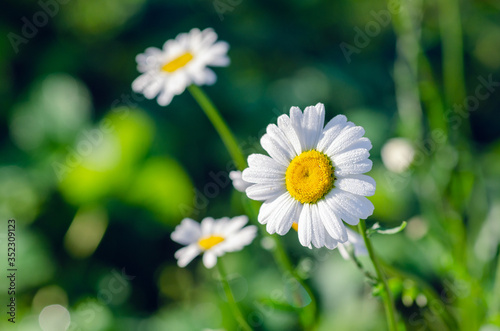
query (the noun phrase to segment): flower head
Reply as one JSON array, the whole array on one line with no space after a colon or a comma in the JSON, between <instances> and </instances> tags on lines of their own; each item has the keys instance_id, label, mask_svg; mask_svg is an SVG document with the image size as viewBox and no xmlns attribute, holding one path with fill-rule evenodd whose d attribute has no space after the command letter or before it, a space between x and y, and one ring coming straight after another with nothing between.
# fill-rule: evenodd
<instances>
[{"instance_id":1,"label":"flower head","mask_svg":"<svg viewBox=\"0 0 500 331\"><path fill-rule=\"evenodd\" d=\"M176 242L186 246L178 250L175 254L179 266L184 267L198 255L203 253L203 264L208 268L215 266L218 257L224 255L224 253L238 251L252 242L256 235L257 231L257 227L252 225L244 227L248 221L247 216L239 216L231 219L227 217L215 220L209 217L202 220L201 224L189 218L185 218L176 228L171 235L171 239Z\"/></svg>"},{"instance_id":2,"label":"flower head","mask_svg":"<svg viewBox=\"0 0 500 331\"><path fill-rule=\"evenodd\" d=\"M402 173L407 170L413 161L415 154L415 150L409 140L404 138L392 138L386 142L386 144L382 147L381 154L382 160L387 169L393 172L398 173Z\"/></svg>"},{"instance_id":3,"label":"flower head","mask_svg":"<svg viewBox=\"0 0 500 331\"><path fill-rule=\"evenodd\" d=\"M146 98L152 99L158 96L157 102L163 106L169 105L173 97L182 93L190 84L203 85L213 85L217 78L215 74L208 66L227 66L230 61L226 54L230 46L225 42L217 40L217 35L212 29L208 28L204 30L193 29L188 33L181 33L174 39L166 41L162 50L154 47L147 48L145 52L136 57L138 71L142 74L132 82L132 89L136 92L143 93Z\"/></svg>"},{"instance_id":4,"label":"flower head","mask_svg":"<svg viewBox=\"0 0 500 331\"><path fill-rule=\"evenodd\" d=\"M349 239L344 222L355 226L361 218L365 219L373 213L374 206L365 196L373 195L375 191L375 181L370 177L362 174L372 169L372 163L368 158L372 146L370 140L364 137L365 129L350 122L342 115L336 116L324 126L325 111L323 104L319 103L315 106L307 107L303 112L297 107L291 107L290 115L281 115L278 119L278 125L270 124L267 128L267 132L261 139L261 145L271 155L253 154L248 157L249 167L243 171L242 180L253 184L245 190L249 198L264 202L260 209L258 217L259 222L267 225L267 231L271 233L286 234L294 222L298 222L299 243L307 247L320 247L325 246L332 249Z\"/></svg>"}]
</instances>

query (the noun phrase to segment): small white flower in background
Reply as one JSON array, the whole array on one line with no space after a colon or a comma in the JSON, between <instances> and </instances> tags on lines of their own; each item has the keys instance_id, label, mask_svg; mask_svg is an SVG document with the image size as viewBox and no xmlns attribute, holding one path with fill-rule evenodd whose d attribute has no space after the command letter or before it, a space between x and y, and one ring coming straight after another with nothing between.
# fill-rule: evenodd
<instances>
[{"instance_id":1,"label":"small white flower in background","mask_svg":"<svg viewBox=\"0 0 500 331\"><path fill-rule=\"evenodd\" d=\"M242 178L242 172L240 171L230 171L229 176L235 189L240 192L245 192L245 191L248 187L252 185L252 183L245 182Z\"/></svg>"},{"instance_id":2,"label":"small white flower in background","mask_svg":"<svg viewBox=\"0 0 500 331\"><path fill-rule=\"evenodd\" d=\"M164 107L169 104L174 96L181 94L190 84L203 85L213 85L216 81L216 74L207 66L228 66L230 61L226 54L230 46L225 42L217 40L217 35L212 29L208 28L204 30L193 29L188 33L181 33L175 38L165 42L162 49L150 47L136 57L138 71L143 73L132 82L132 88L135 92L143 93L146 98L152 99L158 96L157 103Z\"/></svg>"},{"instance_id":3,"label":"small white flower in background","mask_svg":"<svg viewBox=\"0 0 500 331\"><path fill-rule=\"evenodd\" d=\"M244 227L249 220L245 215L232 218L225 217L220 219L215 219L208 217L202 220L201 224L191 219L187 218L183 219L180 225L177 226L171 235L171 239L176 242L186 246L178 250L175 254L179 266L184 267L194 259L198 255L203 253L203 262L206 268L212 268L217 263L217 257L221 256L228 252L238 251L251 243L256 236L257 232L257 227L252 225Z\"/></svg>"},{"instance_id":4,"label":"small white flower in background","mask_svg":"<svg viewBox=\"0 0 500 331\"><path fill-rule=\"evenodd\" d=\"M415 154L415 150L409 140L402 138L392 138L386 142L381 151L382 160L386 168L391 171L397 173L401 173L407 170L413 161Z\"/></svg>"},{"instance_id":5,"label":"small white flower in background","mask_svg":"<svg viewBox=\"0 0 500 331\"><path fill-rule=\"evenodd\" d=\"M278 125L271 124L267 128L267 132L261 139L261 144L270 156L253 154L248 157L249 168L243 170L242 179L253 184L245 190L248 197L255 200L264 201L260 209L258 217L259 222L267 225L266 229L270 233L286 234L292 226L293 222L298 222L298 234L300 243L308 248L325 246L331 249L348 240L346 228L342 221L352 225L358 224L360 218L367 219L373 212L374 206L366 197L374 194L376 184L372 178L362 174L372 169L372 161L368 159L369 151L372 147L370 140L364 137L365 129L350 122L342 115L336 116L324 126L325 111L323 104L319 103L315 106L307 107L303 112L297 107L291 107L290 115L281 115L278 119Z\"/></svg>"},{"instance_id":6,"label":"small white flower in background","mask_svg":"<svg viewBox=\"0 0 500 331\"><path fill-rule=\"evenodd\" d=\"M356 257L360 256L364 256L369 255L363 239L361 235L347 228L348 241L342 244L338 244L338 249L342 257L346 260L350 260L351 258L349 252L350 248L354 250L354 254Z\"/></svg>"}]
</instances>

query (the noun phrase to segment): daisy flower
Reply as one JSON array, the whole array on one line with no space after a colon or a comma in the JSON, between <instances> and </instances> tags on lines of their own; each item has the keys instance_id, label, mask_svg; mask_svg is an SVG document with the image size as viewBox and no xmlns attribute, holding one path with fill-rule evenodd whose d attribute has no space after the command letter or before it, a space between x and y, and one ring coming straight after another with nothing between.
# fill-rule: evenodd
<instances>
[{"instance_id":1,"label":"daisy flower","mask_svg":"<svg viewBox=\"0 0 500 331\"><path fill-rule=\"evenodd\" d=\"M143 93L146 98L152 99L158 96L157 102L162 106L168 105L174 96L182 93L190 84L203 85L213 85L216 81L216 74L207 66L228 66L230 61L226 54L230 46L225 42L217 40L217 35L212 29L208 28L204 30L193 29L188 33L181 33L174 39L166 41L162 49L151 47L146 49L144 53L140 54L136 57L138 71L143 73L132 82L132 89L138 93Z\"/></svg>"},{"instance_id":2,"label":"daisy flower","mask_svg":"<svg viewBox=\"0 0 500 331\"><path fill-rule=\"evenodd\" d=\"M230 171L229 176L232 181L233 186L237 191L241 192L245 192L245 191L248 187L252 185L252 184L247 182L242 179L242 172L240 171Z\"/></svg>"},{"instance_id":3,"label":"daisy flower","mask_svg":"<svg viewBox=\"0 0 500 331\"><path fill-rule=\"evenodd\" d=\"M171 239L176 242L186 246L178 250L175 254L179 267L184 267L198 255L203 253L203 262L206 268L212 268L217 263L217 257L221 256L228 252L238 251L252 242L257 233L257 227L252 225L244 227L248 221L247 216L239 216L231 219L227 217L215 220L210 217L205 218L200 223L188 218L183 219L180 225L177 226L171 235Z\"/></svg>"},{"instance_id":4,"label":"daisy flower","mask_svg":"<svg viewBox=\"0 0 500 331\"><path fill-rule=\"evenodd\" d=\"M261 144L270 156L259 154L253 154L248 157L249 167L243 171L242 178L253 185L246 189L247 197L264 202L260 209L258 217L259 222L267 225L267 231L271 233L286 234L294 222L298 222L298 234L300 243L308 248L325 246L332 249L339 243L344 243L349 239L344 222L356 226L360 218L365 219L373 213L374 206L365 196L373 195L375 191L375 181L370 177L362 174L372 169L372 161L368 159L372 145L369 139L364 137L365 129L350 122L342 115L336 116L324 126L325 109L323 104L319 103L315 106L308 107L302 112L298 107L291 107L290 116L282 115L278 118L278 125L270 124L261 140Z\"/></svg>"},{"instance_id":5,"label":"daisy flower","mask_svg":"<svg viewBox=\"0 0 500 331\"><path fill-rule=\"evenodd\" d=\"M350 260L351 257L348 250L353 249L355 257L361 256L365 256L369 254L363 239L359 234L347 228L348 239L344 244L339 243L338 249L342 257L346 260Z\"/></svg>"}]
</instances>

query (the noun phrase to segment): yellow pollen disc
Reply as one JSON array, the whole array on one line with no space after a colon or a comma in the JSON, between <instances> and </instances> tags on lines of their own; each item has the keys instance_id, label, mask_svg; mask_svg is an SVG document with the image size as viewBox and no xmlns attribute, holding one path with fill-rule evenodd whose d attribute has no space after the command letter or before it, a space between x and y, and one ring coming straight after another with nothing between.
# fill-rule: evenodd
<instances>
[{"instance_id":1,"label":"yellow pollen disc","mask_svg":"<svg viewBox=\"0 0 500 331\"><path fill-rule=\"evenodd\" d=\"M225 239L224 237L218 236L209 236L207 237L201 238L198 242L199 245L202 249L207 250L220 243L224 241Z\"/></svg>"},{"instance_id":2,"label":"yellow pollen disc","mask_svg":"<svg viewBox=\"0 0 500 331\"><path fill-rule=\"evenodd\" d=\"M172 73L179 69L183 67L193 59L193 55L191 53L187 52L169 62L163 65L161 69L167 72Z\"/></svg>"},{"instance_id":3,"label":"yellow pollen disc","mask_svg":"<svg viewBox=\"0 0 500 331\"><path fill-rule=\"evenodd\" d=\"M297 222L293 222L292 227L294 230L298 232L298 223Z\"/></svg>"},{"instance_id":4,"label":"yellow pollen disc","mask_svg":"<svg viewBox=\"0 0 500 331\"><path fill-rule=\"evenodd\" d=\"M324 154L315 150L312 150L302 153L294 158L290 163L285 173L286 183L286 187L291 196L302 203L315 203L322 198L333 188L334 179L334 168L329 158Z\"/></svg>"}]
</instances>

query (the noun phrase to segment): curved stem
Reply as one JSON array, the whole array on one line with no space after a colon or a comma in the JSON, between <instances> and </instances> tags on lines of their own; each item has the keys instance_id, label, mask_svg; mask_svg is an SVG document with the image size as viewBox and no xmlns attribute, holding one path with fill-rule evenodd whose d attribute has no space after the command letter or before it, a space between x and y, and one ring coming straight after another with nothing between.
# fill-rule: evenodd
<instances>
[{"instance_id":1,"label":"curved stem","mask_svg":"<svg viewBox=\"0 0 500 331\"><path fill-rule=\"evenodd\" d=\"M191 85L187 88L191 94L205 113L217 131L236 166L240 170L246 169L246 161L232 133L227 125L214 105L204 92L196 85Z\"/></svg>"},{"instance_id":2,"label":"curved stem","mask_svg":"<svg viewBox=\"0 0 500 331\"><path fill-rule=\"evenodd\" d=\"M228 281L227 278L227 274L220 257L217 262L217 265L220 276L224 291L228 300L230 307L235 318L243 330L247 331L251 331L252 329L248 324L242 314L235 300Z\"/></svg>"},{"instance_id":3,"label":"curved stem","mask_svg":"<svg viewBox=\"0 0 500 331\"><path fill-rule=\"evenodd\" d=\"M360 220L358 227L359 227L359 231L362 236L370 258L372 262L376 272L379 281L383 287L383 292L382 298L384 303L386 315L388 326L390 331L397 331L397 324L395 314L394 302L393 301L392 294L388 286L386 278L383 272L379 262L376 256L372 245L366 233L366 225L365 220Z\"/></svg>"}]
</instances>

